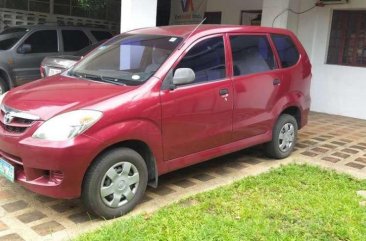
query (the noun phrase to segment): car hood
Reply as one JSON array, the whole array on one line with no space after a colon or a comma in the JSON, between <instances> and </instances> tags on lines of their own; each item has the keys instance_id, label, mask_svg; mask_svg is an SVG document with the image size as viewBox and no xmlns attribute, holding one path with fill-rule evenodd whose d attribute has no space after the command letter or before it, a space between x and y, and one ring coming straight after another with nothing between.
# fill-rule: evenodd
<instances>
[{"instance_id":1,"label":"car hood","mask_svg":"<svg viewBox=\"0 0 366 241\"><path fill-rule=\"evenodd\" d=\"M60 113L80 109L98 109L96 106L103 101L136 89L136 86L124 86L86 80L64 76L59 76L51 77L41 80L35 81L29 84L18 87L10 91L4 98L3 103L7 107L25 112L31 114L39 116L42 120L46 120Z\"/></svg>"}]
</instances>

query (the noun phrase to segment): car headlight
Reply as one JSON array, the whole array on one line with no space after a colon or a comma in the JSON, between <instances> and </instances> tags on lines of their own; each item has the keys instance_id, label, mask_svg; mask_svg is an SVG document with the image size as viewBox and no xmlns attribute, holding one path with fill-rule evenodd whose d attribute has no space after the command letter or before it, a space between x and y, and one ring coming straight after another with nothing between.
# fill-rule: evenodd
<instances>
[{"instance_id":1,"label":"car headlight","mask_svg":"<svg viewBox=\"0 0 366 241\"><path fill-rule=\"evenodd\" d=\"M2 105L2 102L5 97L6 96L8 92L3 93L5 94L0 95L0 105Z\"/></svg>"},{"instance_id":2,"label":"car headlight","mask_svg":"<svg viewBox=\"0 0 366 241\"><path fill-rule=\"evenodd\" d=\"M48 140L53 141L63 141L71 139L79 135L95 124L102 116L102 112L91 110L77 110L58 115L54 117L47 121L39 127L37 131L33 134L33 138Z\"/></svg>"}]
</instances>

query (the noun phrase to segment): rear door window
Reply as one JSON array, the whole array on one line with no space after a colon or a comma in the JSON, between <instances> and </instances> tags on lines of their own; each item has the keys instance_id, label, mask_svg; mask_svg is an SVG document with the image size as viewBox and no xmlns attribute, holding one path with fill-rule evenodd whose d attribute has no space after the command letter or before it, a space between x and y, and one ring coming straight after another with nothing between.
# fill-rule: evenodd
<instances>
[{"instance_id":1,"label":"rear door window","mask_svg":"<svg viewBox=\"0 0 366 241\"><path fill-rule=\"evenodd\" d=\"M231 46L232 51L234 76L239 76L257 73L264 72L272 70L276 68L273 52L271 48L268 40L266 36L262 35L239 35L235 36L230 36L230 40Z\"/></svg>"},{"instance_id":2,"label":"rear door window","mask_svg":"<svg viewBox=\"0 0 366 241\"><path fill-rule=\"evenodd\" d=\"M91 42L87 36L83 31L79 30L62 30L62 35L64 47L64 52L73 52L78 51L82 49L91 44Z\"/></svg>"},{"instance_id":3,"label":"rear door window","mask_svg":"<svg viewBox=\"0 0 366 241\"><path fill-rule=\"evenodd\" d=\"M109 32L105 31L91 31L92 34L98 42L99 41L110 39L112 36L113 35Z\"/></svg>"},{"instance_id":4,"label":"rear door window","mask_svg":"<svg viewBox=\"0 0 366 241\"><path fill-rule=\"evenodd\" d=\"M285 68L290 67L294 65L298 62L299 58L299 53L295 45L292 40L289 36L281 35L272 35L272 39L275 45L279 55L282 67Z\"/></svg>"},{"instance_id":5,"label":"rear door window","mask_svg":"<svg viewBox=\"0 0 366 241\"><path fill-rule=\"evenodd\" d=\"M176 68L191 68L195 73L196 77L194 83L212 81L221 79L225 78L226 74L225 59L225 54L223 37L215 37L203 40L190 49L181 61Z\"/></svg>"},{"instance_id":6,"label":"rear door window","mask_svg":"<svg viewBox=\"0 0 366 241\"><path fill-rule=\"evenodd\" d=\"M31 45L31 52L29 53L51 53L58 52L58 42L57 31L55 30L42 30L34 33L29 36L24 42L24 44L28 44Z\"/></svg>"}]
</instances>

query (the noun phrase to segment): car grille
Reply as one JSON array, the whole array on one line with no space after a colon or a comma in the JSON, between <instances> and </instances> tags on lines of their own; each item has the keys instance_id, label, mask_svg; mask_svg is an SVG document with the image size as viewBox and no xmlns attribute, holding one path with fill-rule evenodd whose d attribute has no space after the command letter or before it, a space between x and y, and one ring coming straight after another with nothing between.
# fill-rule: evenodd
<instances>
[{"instance_id":1,"label":"car grille","mask_svg":"<svg viewBox=\"0 0 366 241\"><path fill-rule=\"evenodd\" d=\"M1 105L0 118L0 125L4 131L10 134L19 135L23 133L30 127L38 120L40 119L38 116L32 115L3 105L2 107Z\"/></svg>"}]
</instances>

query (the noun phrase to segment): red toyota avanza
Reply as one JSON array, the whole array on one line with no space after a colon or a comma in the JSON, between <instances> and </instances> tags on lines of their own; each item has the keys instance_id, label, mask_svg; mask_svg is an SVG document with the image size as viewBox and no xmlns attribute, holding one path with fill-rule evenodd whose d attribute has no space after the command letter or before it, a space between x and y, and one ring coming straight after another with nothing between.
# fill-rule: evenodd
<instances>
[{"instance_id":1,"label":"red toyota avanza","mask_svg":"<svg viewBox=\"0 0 366 241\"><path fill-rule=\"evenodd\" d=\"M204 25L196 29L192 26L172 26L134 30L113 38L92 52L71 69L59 75L40 80L14 89L2 96L0 122L0 174L34 192L51 197L69 199L81 197L86 207L95 214L107 218L119 216L131 210L141 199L148 184L157 186L159 175L222 155L262 143L267 155L274 158L284 158L290 155L296 142L297 131L307 123L310 101L311 64L304 49L295 35L286 30L269 28L216 25Z\"/></svg>"}]
</instances>

